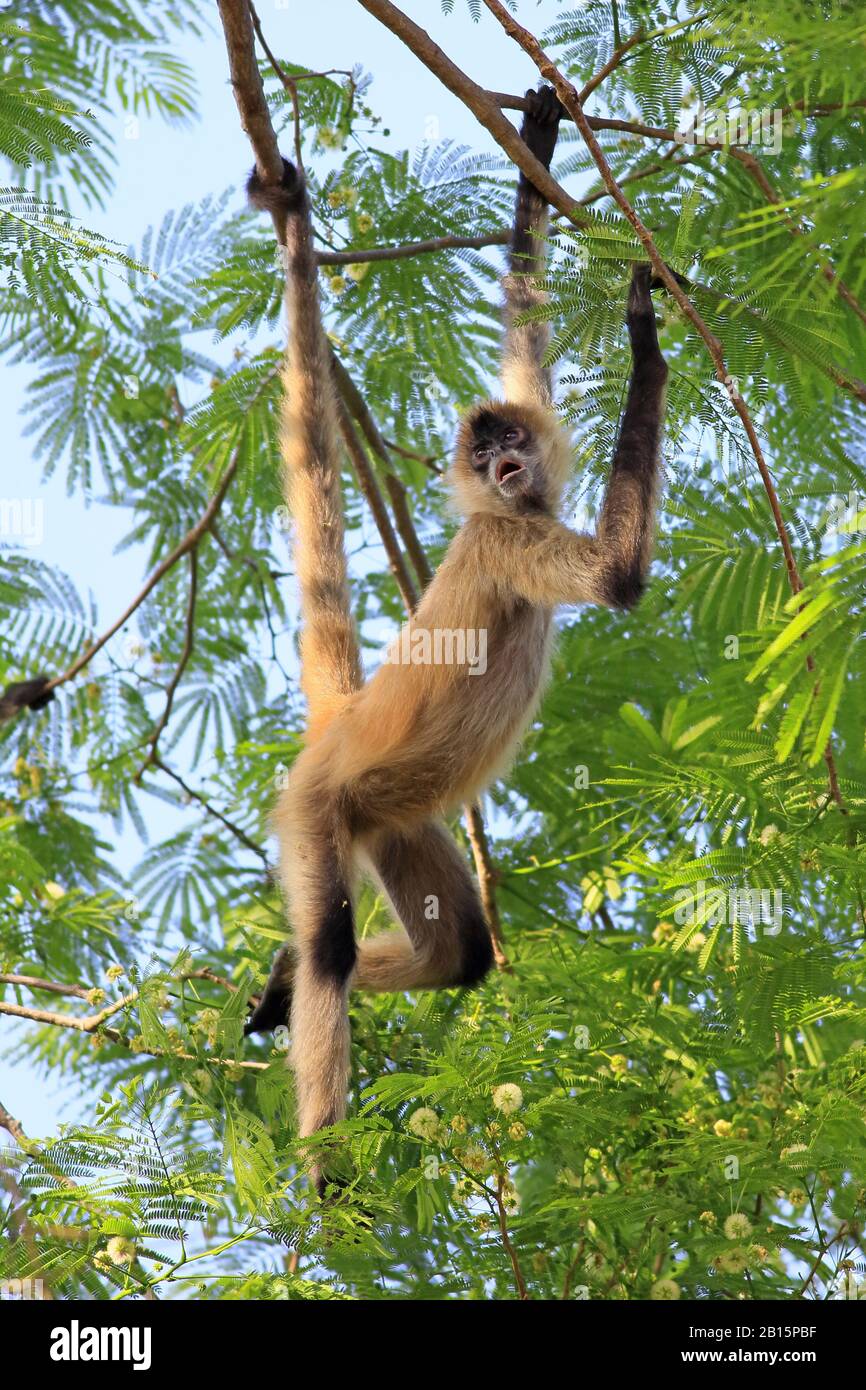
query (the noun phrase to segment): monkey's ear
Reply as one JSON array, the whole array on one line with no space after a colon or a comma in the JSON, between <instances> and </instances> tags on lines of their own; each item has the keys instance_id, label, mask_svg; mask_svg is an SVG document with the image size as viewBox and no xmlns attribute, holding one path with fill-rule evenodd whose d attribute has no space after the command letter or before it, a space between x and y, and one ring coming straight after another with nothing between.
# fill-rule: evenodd
<instances>
[{"instance_id":1,"label":"monkey's ear","mask_svg":"<svg viewBox=\"0 0 866 1390\"><path fill-rule=\"evenodd\" d=\"M286 216L301 209L304 205L305 191L305 182L295 165L283 157L283 175L280 183L264 183L256 166L253 167L246 184L246 190L250 203L255 207L275 215Z\"/></svg>"},{"instance_id":2,"label":"monkey's ear","mask_svg":"<svg viewBox=\"0 0 866 1390\"><path fill-rule=\"evenodd\" d=\"M24 708L39 710L55 699L54 690L45 688L49 685L49 677L41 676L31 680L9 684L0 696L0 723L7 721Z\"/></svg>"}]
</instances>

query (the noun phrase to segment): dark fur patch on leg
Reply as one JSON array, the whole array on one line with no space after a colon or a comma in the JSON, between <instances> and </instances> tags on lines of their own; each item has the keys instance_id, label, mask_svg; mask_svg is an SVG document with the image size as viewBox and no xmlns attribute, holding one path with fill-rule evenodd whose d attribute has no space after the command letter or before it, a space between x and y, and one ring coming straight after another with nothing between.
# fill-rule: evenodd
<instances>
[{"instance_id":1,"label":"dark fur patch on leg","mask_svg":"<svg viewBox=\"0 0 866 1390\"><path fill-rule=\"evenodd\" d=\"M459 973L455 983L464 987L472 987L481 983L491 968L494 962L493 950L488 926L479 905L474 905L460 921L461 959Z\"/></svg>"},{"instance_id":2,"label":"dark fur patch on leg","mask_svg":"<svg viewBox=\"0 0 866 1390\"><path fill-rule=\"evenodd\" d=\"M332 979L342 986L348 979L356 965L357 951L355 939L352 903L348 890L343 883L337 883L331 898L321 915L312 944L312 958L317 973L324 978Z\"/></svg>"},{"instance_id":3,"label":"dark fur patch on leg","mask_svg":"<svg viewBox=\"0 0 866 1390\"><path fill-rule=\"evenodd\" d=\"M643 596L646 586L640 570L640 566L636 564L630 567L616 570L607 577L606 588L611 606L618 609L629 610L634 608Z\"/></svg>"}]
</instances>

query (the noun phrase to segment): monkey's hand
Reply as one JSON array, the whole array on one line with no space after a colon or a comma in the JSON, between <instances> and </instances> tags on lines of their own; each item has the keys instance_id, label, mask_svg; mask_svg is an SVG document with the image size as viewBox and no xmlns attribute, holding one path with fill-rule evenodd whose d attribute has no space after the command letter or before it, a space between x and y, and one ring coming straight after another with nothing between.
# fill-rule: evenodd
<instances>
[{"instance_id":1,"label":"monkey's hand","mask_svg":"<svg viewBox=\"0 0 866 1390\"><path fill-rule=\"evenodd\" d=\"M630 338L635 370L639 372L654 371L666 376L667 369L659 346L655 313L651 292L654 285L663 283L653 276L652 266L648 263L634 263L626 310L626 322Z\"/></svg>"},{"instance_id":2,"label":"monkey's hand","mask_svg":"<svg viewBox=\"0 0 866 1390\"><path fill-rule=\"evenodd\" d=\"M31 680L9 684L0 695L0 723L6 722L22 709L40 710L55 698L53 689L45 690L49 683L49 677L41 676Z\"/></svg>"},{"instance_id":3,"label":"monkey's hand","mask_svg":"<svg viewBox=\"0 0 866 1390\"><path fill-rule=\"evenodd\" d=\"M287 217L291 213L301 211L305 205L306 191L304 179L294 164L283 157L283 175L280 183L266 183L262 180L257 167L253 167L246 184L246 190L250 203L257 208L268 212L275 216Z\"/></svg>"},{"instance_id":4,"label":"monkey's hand","mask_svg":"<svg viewBox=\"0 0 866 1390\"><path fill-rule=\"evenodd\" d=\"M261 997L244 1028L244 1036L259 1032L267 1032L288 1024L291 1006L292 986L295 964L294 950L290 943L286 943L277 952L273 961L270 974Z\"/></svg>"},{"instance_id":5,"label":"monkey's hand","mask_svg":"<svg viewBox=\"0 0 866 1390\"><path fill-rule=\"evenodd\" d=\"M530 89L524 94L529 106L525 114L521 129L521 136L531 151L548 170L558 136L559 123L564 110L553 88L549 86L543 86L540 90Z\"/></svg>"}]
</instances>

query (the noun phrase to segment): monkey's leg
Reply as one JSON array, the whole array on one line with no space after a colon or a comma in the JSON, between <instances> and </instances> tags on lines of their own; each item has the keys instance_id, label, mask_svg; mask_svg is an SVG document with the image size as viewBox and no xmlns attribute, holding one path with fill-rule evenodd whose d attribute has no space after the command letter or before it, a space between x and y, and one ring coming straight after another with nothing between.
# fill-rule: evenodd
<instances>
[{"instance_id":1,"label":"monkey's leg","mask_svg":"<svg viewBox=\"0 0 866 1390\"><path fill-rule=\"evenodd\" d=\"M373 868L403 926L360 941L352 987L380 992L419 988L469 986L479 983L494 962L490 936L474 882L459 849L444 826L432 822L405 834L391 832L381 838L369 853Z\"/></svg>"},{"instance_id":2,"label":"monkey's leg","mask_svg":"<svg viewBox=\"0 0 866 1390\"><path fill-rule=\"evenodd\" d=\"M325 830L328 817L307 812L283 827L281 855L294 937L295 964L291 1005L292 1063L295 1074L300 1138L307 1138L344 1117L350 1068L350 1035L347 1001L349 982L356 962L348 839L335 814ZM321 1166L314 1163L310 1171L321 1197L327 1180Z\"/></svg>"}]
</instances>

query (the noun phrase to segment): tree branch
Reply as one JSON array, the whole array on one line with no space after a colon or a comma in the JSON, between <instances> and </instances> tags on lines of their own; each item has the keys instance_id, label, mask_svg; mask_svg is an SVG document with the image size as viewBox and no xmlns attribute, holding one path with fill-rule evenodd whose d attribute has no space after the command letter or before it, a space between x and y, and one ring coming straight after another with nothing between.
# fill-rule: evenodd
<instances>
[{"instance_id":1,"label":"tree branch","mask_svg":"<svg viewBox=\"0 0 866 1390\"><path fill-rule=\"evenodd\" d=\"M507 227L474 236L449 235L391 246L341 251L323 251L315 253L318 264L327 266L334 265L383 262L403 259L450 249L483 249L497 245L507 245L511 236L511 229ZM695 154L674 158L673 151L661 160L629 173L619 180L620 185L644 179L673 166L694 162L707 156L713 148L708 146ZM603 187L577 200L576 206L587 207L608 196L607 190ZM555 236L557 227L550 229Z\"/></svg>"},{"instance_id":2,"label":"tree branch","mask_svg":"<svg viewBox=\"0 0 866 1390\"><path fill-rule=\"evenodd\" d=\"M494 245L507 243L510 233L506 228L491 233L467 236L455 235L446 235L394 246L342 251L321 251L316 253L316 259L319 265L330 266L400 260L424 254L453 249L481 249Z\"/></svg>"},{"instance_id":3,"label":"tree branch","mask_svg":"<svg viewBox=\"0 0 866 1390\"><path fill-rule=\"evenodd\" d=\"M610 58L586 84L580 93L580 99L582 106L589 97L618 66L627 53L646 38L646 33L643 28L639 28L623 43L616 46Z\"/></svg>"},{"instance_id":4,"label":"tree branch","mask_svg":"<svg viewBox=\"0 0 866 1390\"><path fill-rule=\"evenodd\" d=\"M433 571L414 525L407 499L408 495L405 486L396 474L389 472L385 474L385 483L392 506L396 528L411 559L422 591L433 578Z\"/></svg>"},{"instance_id":5,"label":"tree branch","mask_svg":"<svg viewBox=\"0 0 866 1390\"><path fill-rule=\"evenodd\" d=\"M299 80L286 73L272 52L264 36L259 18L252 0L248 0L250 17L257 37L275 73L290 96L293 115L296 168L303 172L302 141L300 118L300 108L296 82ZM281 222L278 226L275 218L275 226L279 242L284 240L285 230ZM270 124L269 112L268 119Z\"/></svg>"},{"instance_id":6,"label":"tree branch","mask_svg":"<svg viewBox=\"0 0 866 1390\"><path fill-rule=\"evenodd\" d=\"M18 1144L24 1152L29 1154L34 1146L32 1141L27 1136L20 1122L0 1102L0 1127L6 1130Z\"/></svg>"},{"instance_id":7,"label":"tree branch","mask_svg":"<svg viewBox=\"0 0 866 1390\"><path fill-rule=\"evenodd\" d=\"M85 986L77 984L66 984L34 976L10 973L0 973L0 983L10 984L18 987L43 991L87 1000L91 992Z\"/></svg>"},{"instance_id":8,"label":"tree branch","mask_svg":"<svg viewBox=\"0 0 866 1390\"><path fill-rule=\"evenodd\" d=\"M496 1186L494 1197L501 1239L511 1264L520 1301L528 1301L530 1297L514 1246L509 1233L507 1215L504 1200L505 1174L500 1170L496 1173Z\"/></svg>"},{"instance_id":9,"label":"tree branch","mask_svg":"<svg viewBox=\"0 0 866 1390\"><path fill-rule=\"evenodd\" d=\"M481 811L477 805L468 806L464 806L464 821L473 854L481 894L482 904L490 932L495 962L499 970L511 970L504 949L504 938L495 890L498 875L492 861Z\"/></svg>"},{"instance_id":10,"label":"tree branch","mask_svg":"<svg viewBox=\"0 0 866 1390\"><path fill-rule=\"evenodd\" d=\"M91 1035L97 1032L104 1034L108 1040L133 1051L131 1039L115 1029L102 1027L102 1022L139 997L137 991L96 1014L82 1019L75 1018L71 1015L29 1008L0 1001L0 1014L11 1016ZM211 1064L226 1068L239 1067L248 1070L267 1070L268 1063L242 1061L234 1058L221 1058L210 1056L204 1059L196 1055L181 1051L136 1047L135 1051L150 1055ZM0 1124L7 1126L0 1115Z\"/></svg>"},{"instance_id":11,"label":"tree branch","mask_svg":"<svg viewBox=\"0 0 866 1390\"><path fill-rule=\"evenodd\" d=\"M582 224L578 202L569 197L544 166L530 151L510 121L503 115L495 97L469 78L444 52L427 33L389 0L359 0L360 5L398 37L472 112L535 187L541 195L578 225Z\"/></svg>"},{"instance_id":12,"label":"tree branch","mask_svg":"<svg viewBox=\"0 0 866 1390\"><path fill-rule=\"evenodd\" d=\"M77 1018L69 1014L32 1008L0 1000L0 1013L87 1033L91 1033L98 1029L105 1021L130 1004L138 999L138 991L134 991L96 1013L82 1018Z\"/></svg>"},{"instance_id":13,"label":"tree branch","mask_svg":"<svg viewBox=\"0 0 866 1390\"><path fill-rule=\"evenodd\" d=\"M406 501L406 492L400 479L393 473L389 449L361 392L339 358L333 354L334 368L339 392L347 409L358 423L369 446L383 468L386 486L394 509L395 524L402 543L412 559L422 590L432 577L432 571L414 526ZM411 607L407 611L412 612L417 605L417 598Z\"/></svg>"},{"instance_id":14,"label":"tree branch","mask_svg":"<svg viewBox=\"0 0 866 1390\"><path fill-rule=\"evenodd\" d=\"M614 130L660 140L675 140L679 143L725 149L724 142L709 140L698 140L681 132L676 133L670 128L653 126L617 118L586 116L586 120L592 130ZM805 109L805 100L801 100L779 109L781 117L798 112L808 119L819 118L845 110L866 106L866 99L857 99L846 103L818 104L808 110ZM488 90L487 94L501 109L510 109L526 112L529 108L529 102L525 96ZM563 119L575 120L572 111L566 110Z\"/></svg>"},{"instance_id":15,"label":"tree branch","mask_svg":"<svg viewBox=\"0 0 866 1390\"><path fill-rule=\"evenodd\" d=\"M389 515L383 495L353 424L344 397L339 393L337 405L341 432L361 490L370 508L383 544L391 571L407 611L411 614L417 606L418 594ZM338 378L338 391L341 386Z\"/></svg>"},{"instance_id":16,"label":"tree branch","mask_svg":"<svg viewBox=\"0 0 866 1390\"><path fill-rule=\"evenodd\" d=\"M228 54L230 78L242 126L250 141L259 175L264 184L280 184L283 173L283 163L273 127L255 54L253 26L248 0L217 0Z\"/></svg>"}]
</instances>

